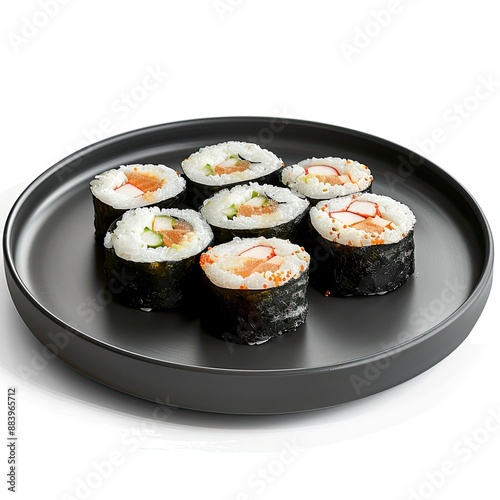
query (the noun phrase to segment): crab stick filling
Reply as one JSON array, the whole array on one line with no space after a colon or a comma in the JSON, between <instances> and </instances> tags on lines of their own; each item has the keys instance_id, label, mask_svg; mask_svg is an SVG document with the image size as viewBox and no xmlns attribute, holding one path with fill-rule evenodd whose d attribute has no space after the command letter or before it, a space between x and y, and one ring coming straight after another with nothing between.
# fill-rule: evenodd
<instances>
[{"instance_id":1,"label":"crab stick filling","mask_svg":"<svg viewBox=\"0 0 500 500\"><path fill-rule=\"evenodd\" d=\"M274 273L279 269L284 260L282 257L276 255L273 247L262 245L257 245L241 253L233 273L245 278L254 273L264 273L267 271Z\"/></svg>"},{"instance_id":2,"label":"crab stick filling","mask_svg":"<svg viewBox=\"0 0 500 500\"><path fill-rule=\"evenodd\" d=\"M380 212L378 204L370 201L358 201L354 200L344 210L337 212L329 212L329 216L347 226L373 234L380 234L387 228L392 229L392 221L383 218Z\"/></svg>"},{"instance_id":3,"label":"crab stick filling","mask_svg":"<svg viewBox=\"0 0 500 500\"><path fill-rule=\"evenodd\" d=\"M338 184L342 185L348 182L351 182L351 179L349 175L341 175L339 171L335 168L331 166L323 165L312 165L305 169L305 174L308 176L312 176L317 178L320 183L335 185Z\"/></svg>"}]
</instances>

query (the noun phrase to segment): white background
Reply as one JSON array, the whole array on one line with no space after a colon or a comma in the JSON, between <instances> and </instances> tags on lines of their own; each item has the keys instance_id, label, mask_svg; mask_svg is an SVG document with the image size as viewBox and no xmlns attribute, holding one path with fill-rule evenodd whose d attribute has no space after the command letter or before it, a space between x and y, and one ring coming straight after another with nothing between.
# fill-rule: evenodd
<instances>
[{"instance_id":1,"label":"white background","mask_svg":"<svg viewBox=\"0 0 500 500\"><path fill-rule=\"evenodd\" d=\"M43 14L40 1L3 2L1 21L1 102L2 222L22 187L82 143L153 124L200 117L235 115L285 116L329 123L369 132L423 153L462 183L475 197L498 235L498 191L494 188L498 161L500 85L498 17L491 0L465 1L386 0L347 2L328 1L200 0L193 1L129 0L47 2L52 17ZM254 418L208 415L180 410L153 419L154 405L109 390L72 371L57 359L37 368L36 375L22 378L20 369L31 366L41 348L16 314L2 278L0 285L0 371L2 398L0 436L6 434L6 387L18 388L18 499L107 498L200 498L209 499L380 498L387 499L499 497L500 424L493 425L492 414L500 418L498 321L493 304L499 301L495 286L486 309L467 340L439 365L413 380L381 394L337 408L301 415ZM2 445L0 455L0 493L7 498L7 448ZM159 75L155 88L136 90L151 68ZM125 105L122 95L133 93L138 98ZM297 447L295 454L285 452L286 444ZM489 79L489 90L480 82Z\"/></svg>"}]
</instances>

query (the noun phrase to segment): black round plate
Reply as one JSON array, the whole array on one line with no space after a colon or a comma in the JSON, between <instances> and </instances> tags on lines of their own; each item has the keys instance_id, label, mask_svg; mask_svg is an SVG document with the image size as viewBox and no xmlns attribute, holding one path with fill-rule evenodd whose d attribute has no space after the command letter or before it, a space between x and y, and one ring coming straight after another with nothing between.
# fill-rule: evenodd
<instances>
[{"instance_id":1,"label":"black round plate","mask_svg":"<svg viewBox=\"0 0 500 500\"><path fill-rule=\"evenodd\" d=\"M439 362L466 338L481 313L491 288L493 257L492 235L482 212L466 190L437 166L400 146L360 132L313 122L255 117L228 117L164 124L122 134L86 148L59 162L33 182L20 197L9 215L4 234L5 270L10 291L19 313L36 337L70 366L101 383L136 396L181 407L222 413L267 414L303 411L332 406L370 395L408 380ZM277 154L288 164L313 156L341 156L367 163L375 178L373 192L386 194L410 206L415 214L416 273L400 289L382 296L341 298L326 298L313 289L309 290L310 307L306 326L259 346L229 344L210 335L201 328L194 303L183 311L146 313L125 308L108 297L93 234L93 212L88 183L96 174L124 163L163 163L178 169L182 160L202 146L230 140L254 141Z\"/></svg>"}]
</instances>

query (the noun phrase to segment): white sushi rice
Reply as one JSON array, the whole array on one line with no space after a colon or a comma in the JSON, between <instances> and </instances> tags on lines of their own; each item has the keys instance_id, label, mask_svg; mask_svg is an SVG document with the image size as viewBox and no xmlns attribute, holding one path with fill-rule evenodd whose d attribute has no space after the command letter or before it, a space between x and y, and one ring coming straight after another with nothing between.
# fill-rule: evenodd
<instances>
[{"instance_id":1,"label":"white sushi rice","mask_svg":"<svg viewBox=\"0 0 500 500\"><path fill-rule=\"evenodd\" d=\"M276 255L285 258L278 272L286 279L277 285L281 286L305 272L309 267L310 256L303 248L286 240L275 238L260 238L235 238L230 242L212 247L202 255L203 270L212 283L222 288L231 289L243 289L258 290L266 288L273 288L277 286L273 279L275 273L268 271L261 273L255 272L245 278L233 273L234 269L238 268L244 259L239 255L247 250L260 245L272 247ZM209 260L203 259L203 256L207 256Z\"/></svg>"},{"instance_id":2,"label":"white sushi rice","mask_svg":"<svg viewBox=\"0 0 500 500\"><path fill-rule=\"evenodd\" d=\"M176 196L184 190L186 186L186 181L177 171L164 165L140 164L133 164L129 165L122 165L116 169L112 169L98 175L91 181L90 186L91 191L94 196L104 203L113 207L113 208L122 210L141 207L154 204ZM138 197L129 197L115 190L128 182L127 173L133 171L140 173L147 173L154 174L160 181L164 181L161 188Z\"/></svg>"},{"instance_id":3,"label":"white sushi rice","mask_svg":"<svg viewBox=\"0 0 500 500\"><path fill-rule=\"evenodd\" d=\"M416 223L416 219L409 207L387 196L364 193L319 202L310 211L310 219L313 226L324 239L345 245L358 246L369 246L375 244L382 244L397 243L411 231ZM346 209L354 201L367 201L376 203L383 218L391 221L393 229L385 228L382 233L376 235L346 225L329 215L330 212L340 212Z\"/></svg>"},{"instance_id":4,"label":"white sushi rice","mask_svg":"<svg viewBox=\"0 0 500 500\"><path fill-rule=\"evenodd\" d=\"M335 157L316 158L314 157L302 161L294 165L284 168L282 172L282 182L288 187L297 191L310 198L317 199L328 199L347 195L362 191L369 187L373 179L370 171L367 166L356 161ZM318 178L313 175L306 175L306 169L315 165L322 165L334 167L341 175L347 175L351 178L351 182L333 185L326 183L320 182Z\"/></svg>"},{"instance_id":5,"label":"white sushi rice","mask_svg":"<svg viewBox=\"0 0 500 500\"><path fill-rule=\"evenodd\" d=\"M186 176L191 180L201 184L213 186L221 186L258 178L269 174L279 169L283 166L283 161L271 152L255 144L244 142L230 141L215 145L207 146L202 148L197 152L190 155L187 159L182 162L182 168ZM202 171L208 163L213 167L225 161L232 155L239 155L249 161L258 163L251 163L248 169L241 172L236 172L222 175L216 174L207 175Z\"/></svg>"},{"instance_id":6,"label":"white sushi rice","mask_svg":"<svg viewBox=\"0 0 500 500\"><path fill-rule=\"evenodd\" d=\"M103 243L106 248L113 248L118 256L129 261L140 262L179 261L199 253L205 249L213 239L213 234L210 227L195 210L187 209L161 209L157 207L148 207L127 211L117 223L115 230L111 233L107 233ZM166 247L149 248L142 238L142 233L146 227L152 230L153 220L156 215L166 215L185 220L193 226L193 232L188 239L181 245Z\"/></svg>"},{"instance_id":7,"label":"white sushi rice","mask_svg":"<svg viewBox=\"0 0 500 500\"><path fill-rule=\"evenodd\" d=\"M243 185L239 185L232 188L222 190L204 202L201 212L209 224L226 229L253 229L273 227L293 220L301 214L310 205L307 200L293 193L287 188L282 188L270 185L261 185L256 182ZM247 217L235 215L231 220L223 213L233 205L238 207L251 199L254 192L261 194L279 203L277 210L272 213Z\"/></svg>"}]
</instances>

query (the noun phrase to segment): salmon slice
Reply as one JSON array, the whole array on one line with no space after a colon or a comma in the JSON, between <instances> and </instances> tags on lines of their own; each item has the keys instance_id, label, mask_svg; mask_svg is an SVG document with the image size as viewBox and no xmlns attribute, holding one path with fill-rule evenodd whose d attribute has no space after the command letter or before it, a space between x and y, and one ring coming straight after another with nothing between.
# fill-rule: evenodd
<instances>
[{"instance_id":1,"label":"salmon slice","mask_svg":"<svg viewBox=\"0 0 500 500\"><path fill-rule=\"evenodd\" d=\"M146 174L132 171L125 173L128 180L128 183L145 192L150 192L155 191L159 189L163 186L163 182L156 177L152 174Z\"/></svg>"},{"instance_id":2,"label":"salmon slice","mask_svg":"<svg viewBox=\"0 0 500 500\"><path fill-rule=\"evenodd\" d=\"M184 220L178 219L173 229L169 230L165 230L157 231L163 236L163 241L165 246L170 247L173 245L177 245L181 243L185 236L193 230L193 228L191 224Z\"/></svg>"},{"instance_id":3,"label":"salmon slice","mask_svg":"<svg viewBox=\"0 0 500 500\"><path fill-rule=\"evenodd\" d=\"M242 278L246 278L251 275L256 267L260 265L265 264L266 261L262 261L261 259L249 258L245 258L242 263L238 268L234 269L233 273L242 277Z\"/></svg>"},{"instance_id":4,"label":"salmon slice","mask_svg":"<svg viewBox=\"0 0 500 500\"><path fill-rule=\"evenodd\" d=\"M180 243L189 231L175 230L167 230L159 232L162 236L164 241L164 245L169 247L175 244L176 245Z\"/></svg>"},{"instance_id":5,"label":"salmon slice","mask_svg":"<svg viewBox=\"0 0 500 500\"><path fill-rule=\"evenodd\" d=\"M368 233L375 233L379 234L383 232L384 231L384 227L373 222L372 218L368 218L366 219L350 226L358 230L362 230Z\"/></svg>"},{"instance_id":6,"label":"salmon slice","mask_svg":"<svg viewBox=\"0 0 500 500\"><path fill-rule=\"evenodd\" d=\"M229 159L222 162L215 166L214 170L215 174L221 175L225 174L229 174L237 172L241 172L247 170L250 166L250 162L245 160L233 159Z\"/></svg>"},{"instance_id":7,"label":"salmon slice","mask_svg":"<svg viewBox=\"0 0 500 500\"><path fill-rule=\"evenodd\" d=\"M243 262L232 272L245 278L256 272L265 272L266 270L277 270L283 261L282 257L276 256L272 247L261 245L257 245L246 250L240 254ZM279 265L274 269L276 265L275 258L280 261ZM269 265L269 269L265 267Z\"/></svg>"},{"instance_id":8,"label":"salmon slice","mask_svg":"<svg viewBox=\"0 0 500 500\"><path fill-rule=\"evenodd\" d=\"M238 216L249 217L256 215L261 215L273 213L278 209L278 203L274 201L270 201L267 205L263 206L255 206L247 204L241 205L238 210Z\"/></svg>"},{"instance_id":9,"label":"salmon slice","mask_svg":"<svg viewBox=\"0 0 500 500\"><path fill-rule=\"evenodd\" d=\"M267 261L260 264L253 269L253 272L262 273L267 272L265 271L275 272L279 269L284 261L284 259L280 256L274 256L274 257Z\"/></svg>"}]
</instances>

